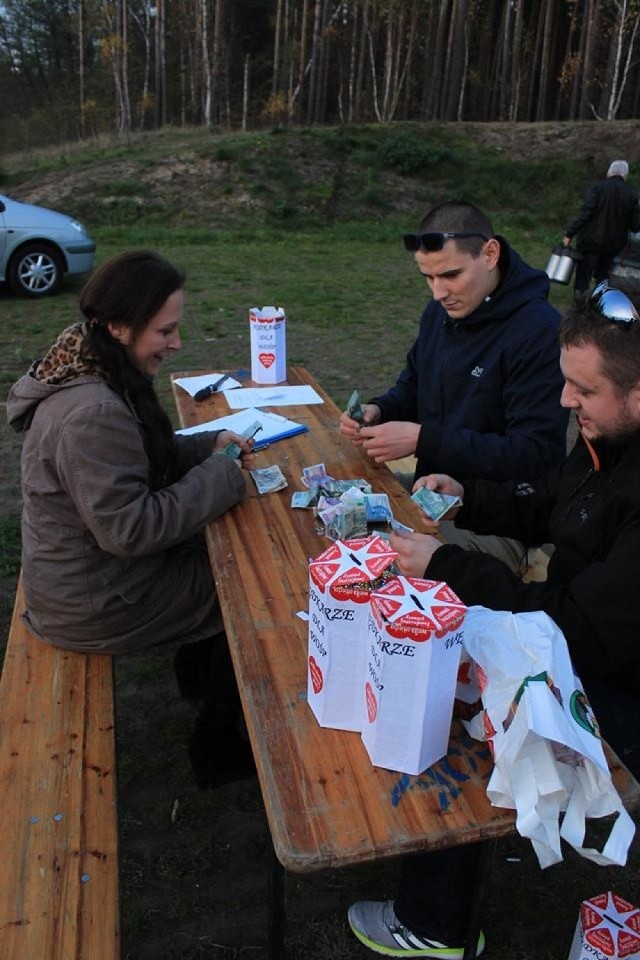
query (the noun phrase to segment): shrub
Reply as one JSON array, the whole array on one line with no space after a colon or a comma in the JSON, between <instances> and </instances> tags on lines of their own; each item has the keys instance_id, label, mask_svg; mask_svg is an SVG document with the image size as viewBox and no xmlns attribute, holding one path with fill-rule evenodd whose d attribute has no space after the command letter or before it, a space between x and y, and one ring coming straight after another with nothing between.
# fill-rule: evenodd
<instances>
[{"instance_id":1,"label":"shrub","mask_svg":"<svg viewBox=\"0 0 640 960\"><path fill-rule=\"evenodd\" d=\"M418 138L414 132L406 131L391 136L381 144L378 150L379 158L383 166L397 171L405 175L418 175L422 173L427 173L430 169L451 157L451 150L436 143L429 142Z\"/></svg>"}]
</instances>

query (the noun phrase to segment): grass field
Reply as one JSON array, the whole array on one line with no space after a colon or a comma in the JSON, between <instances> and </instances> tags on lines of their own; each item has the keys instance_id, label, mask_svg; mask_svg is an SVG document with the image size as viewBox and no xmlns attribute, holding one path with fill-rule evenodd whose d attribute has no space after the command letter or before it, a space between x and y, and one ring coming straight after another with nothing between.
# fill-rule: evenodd
<instances>
[{"instance_id":1,"label":"grass field","mask_svg":"<svg viewBox=\"0 0 640 960\"><path fill-rule=\"evenodd\" d=\"M316 131L293 135L216 138L178 132L159 138L137 138L126 147L107 143L29 158L4 158L4 190L82 215L97 239L99 263L124 248L151 246L175 260L189 275L182 352L159 375L158 390L170 410L169 370L250 366L248 314L250 307L276 303L286 309L288 361L307 366L340 406L356 386L365 396L387 388L401 368L426 298L425 284L399 240L434 199L463 194L484 206L497 227L531 264L543 268L591 172L585 163L569 187L566 180L573 158L506 162L492 150L473 148L453 126L441 134L439 155L428 137L414 158L415 126L394 145L395 130ZM196 708L178 699L171 671L171 648L119 661L117 670L122 879L123 953L124 960L261 960L265 956L266 896L270 851L258 785L251 780L202 794L191 784L184 746ZM564 863L542 874L528 845L517 839L499 844L488 890L485 926L490 960L565 960L581 899L610 888L640 904L639 853L636 840L631 867L624 871L596 869L569 852ZM290 940L293 959L324 960L367 956L347 931L344 916L349 901L360 896L393 896L396 863L289 879ZM75 316L80 283L75 282L57 296L38 303L19 300L0 288L0 390L8 387ZM2 601L0 629L5 633L19 561L19 440L5 427L1 433L0 554ZM179 175L180 191L166 172L176 155L193 172ZM554 285L550 297L561 310L569 303L570 290ZM399 167L416 162L408 175Z\"/></svg>"}]
</instances>

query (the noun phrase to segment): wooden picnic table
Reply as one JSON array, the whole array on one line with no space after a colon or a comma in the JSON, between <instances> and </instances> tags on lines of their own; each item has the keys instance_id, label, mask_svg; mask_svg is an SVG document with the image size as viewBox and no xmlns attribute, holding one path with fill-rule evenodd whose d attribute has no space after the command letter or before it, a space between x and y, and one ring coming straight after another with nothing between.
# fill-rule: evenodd
<instances>
[{"instance_id":1,"label":"wooden picnic table","mask_svg":"<svg viewBox=\"0 0 640 960\"><path fill-rule=\"evenodd\" d=\"M312 511L290 508L292 492L304 489L300 479L303 467L323 462L329 475L338 479L365 478L376 492L387 492L395 518L418 528L418 508L387 466L379 466L338 432L339 409L305 368L292 366L288 371L287 385L311 385L325 401L321 404L267 408L309 427L308 432L274 443L257 454L258 466L279 465L288 481L288 488L261 497L247 475L248 499L208 526L208 547L276 856L286 870L307 872L502 837L515 831L515 812L491 806L485 791L492 765L487 745L469 738L459 722L454 720L447 756L418 777L373 767L358 734L320 727L306 701L307 671L307 623L295 615L308 609L308 559L321 553L331 542L319 532ZM198 404L174 380L194 373L173 374L173 390L182 426L196 425L231 412L222 393ZM613 779L623 799L640 802L639 786L612 754ZM242 386L260 386L248 380Z\"/></svg>"}]
</instances>

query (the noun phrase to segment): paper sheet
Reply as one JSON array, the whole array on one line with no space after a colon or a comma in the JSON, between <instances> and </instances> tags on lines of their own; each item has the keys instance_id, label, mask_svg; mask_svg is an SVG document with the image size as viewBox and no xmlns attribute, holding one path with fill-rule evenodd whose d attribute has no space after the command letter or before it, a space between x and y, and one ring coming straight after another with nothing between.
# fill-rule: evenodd
<instances>
[{"instance_id":1,"label":"paper sheet","mask_svg":"<svg viewBox=\"0 0 640 960\"><path fill-rule=\"evenodd\" d=\"M274 385L269 387L255 388L242 388L225 397L231 409L238 409L248 407L298 405L305 405L323 403L324 401L310 385L289 386Z\"/></svg>"},{"instance_id":2,"label":"paper sheet","mask_svg":"<svg viewBox=\"0 0 640 960\"><path fill-rule=\"evenodd\" d=\"M200 390L219 379L224 374L215 372L209 374L182 378L178 378L174 381L193 397ZM240 382L232 377L228 377L221 385L216 392L223 392L240 387Z\"/></svg>"}]
</instances>

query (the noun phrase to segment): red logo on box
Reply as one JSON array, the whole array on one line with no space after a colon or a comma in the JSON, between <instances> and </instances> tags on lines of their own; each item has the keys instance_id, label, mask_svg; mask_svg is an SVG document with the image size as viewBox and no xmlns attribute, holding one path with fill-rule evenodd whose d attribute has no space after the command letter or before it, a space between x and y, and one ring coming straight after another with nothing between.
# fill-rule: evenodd
<instances>
[{"instance_id":1,"label":"red logo on box","mask_svg":"<svg viewBox=\"0 0 640 960\"><path fill-rule=\"evenodd\" d=\"M365 692L367 711L368 719L370 723L374 722L376 718L378 709L377 700L371 684L367 681L365 684Z\"/></svg>"},{"instance_id":2,"label":"red logo on box","mask_svg":"<svg viewBox=\"0 0 640 960\"><path fill-rule=\"evenodd\" d=\"M322 672L314 657L310 655L309 660L309 670L314 693L317 694L322 690L323 684L323 677Z\"/></svg>"},{"instance_id":3,"label":"red logo on box","mask_svg":"<svg viewBox=\"0 0 640 960\"><path fill-rule=\"evenodd\" d=\"M324 562L320 563L316 562L310 565L310 571L311 579L322 593L324 593L327 582L333 577L339 568L339 562Z\"/></svg>"},{"instance_id":4,"label":"red logo on box","mask_svg":"<svg viewBox=\"0 0 640 960\"><path fill-rule=\"evenodd\" d=\"M589 931L585 935L585 940L592 946L599 950L607 956L612 957L615 955L615 947L612 935L608 929L597 929Z\"/></svg>"},{"instance_id":5,"label":"red logo on box","mask_svg":"<svg viewBox=\"0 0 640 960\"><path fill-rule=\"evenodd\" d=\"M340 578L332 584L329 590L330 595L335 599L339 601L351 601L356 603L365 604L369 602L370 594L370 590L362 583L362 571L358 569L359 581L354 583L349 578L348 572L345 578Z\"/></svg>"},{"instance_id":6,"label":"red logo on box","mask_svg":"<svg viewBox=\"0 0 640 960\"><path fill-rule=\"evenodd\" d=\"M636 956L640 950L640 938L633 934L625 931L618 932L617 945L619 958L623 958L629 956Z\"/></svg>"},{"instance_id":7,"label":"red logo on box","mask_svg":"<svg viewBox=\"0 0 640 960\"><path fill-rule=\"evenodd\" d=\"M264 352L258 354L258 358L261 364L267 369L271 367L275 361L275 354L272 352Z\"/></svg>"},{"instance_id":8,"label":"red logo on box","mask_svg":"<svg viewBox=\"0 0 640 960\"><path fill-rule=\"evenodd\" d=\"M582 904L581 909L581 918L584 929L588 930L599 925L602 921L601 914L592 908L589 904L594 902L592 900ZM597 904L603 908L606 907L606 900L604 904Z\"/></svg>"}]
</instances>

